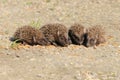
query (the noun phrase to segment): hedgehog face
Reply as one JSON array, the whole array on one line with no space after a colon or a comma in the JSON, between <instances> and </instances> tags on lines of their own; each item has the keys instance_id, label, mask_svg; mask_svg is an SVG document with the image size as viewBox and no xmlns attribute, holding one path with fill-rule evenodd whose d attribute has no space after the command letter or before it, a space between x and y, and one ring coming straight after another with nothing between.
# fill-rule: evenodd
<instances>
[{"instance_id":1,"label":"hedgehog face","mask_svg":"<svg viewBox=\"0 0 120 80\"><path fill-rule=\"evenodd\" d=\"M57 43L61 46L63 46L67 47L69 43L68 38L68 36L64 35L59 35Z\"/></svg>"},{"instance_id":2,"label":"hedgehog face","mask_svg":"<svg viewBox=\"0 0 120 80\"><path fill-rule=\"evenodd\" d=\"M96 44L96 45L100 45L98 44L102 43L106 42L105 38L102 36L100 36L97 41Z\"/></svg>"},{"instance_id":3,"label":"hedgehog face","mask_svg":"<svg viewBox=\"0 0 120 80\"><path fill-rule=\"evenodd\" d=\"M88 40L87 47L88 47L96 45L96 40L92 38Z\"/></svg>"},{"instance_id":4,"label":"hedgehog face","mask_svg":"<svg viewBox=\"0 0 120 80\"><path fill-rule=\"evenodd\" d=\"M92 35L92 36L88 34L87 37L87 41L86 46L88 47L95 46L97 42L97 37L94 35Z\"/></svg>"},{"instance_id":5,"label":"hedgehog face","mask_svg":"<svg viewBox=\"0 0 120 80\"><path fill-rule=\"evenodd\" d=\"M74 43L79 44L80 44L80 40L79 36L75 35L73 35L73 37Z\"/></svg>"},{"instance_id":6,"label":"hedgehog face","mask_svg":"<svg viewBox=\"0 0 120 80\"><path fill-rule=\"evenodd\" d=\"M73 35L74 42L79 45L81 45L83 43L84 39L84 35L80 35L76 33Z\"/></svg>"}]
</instances>

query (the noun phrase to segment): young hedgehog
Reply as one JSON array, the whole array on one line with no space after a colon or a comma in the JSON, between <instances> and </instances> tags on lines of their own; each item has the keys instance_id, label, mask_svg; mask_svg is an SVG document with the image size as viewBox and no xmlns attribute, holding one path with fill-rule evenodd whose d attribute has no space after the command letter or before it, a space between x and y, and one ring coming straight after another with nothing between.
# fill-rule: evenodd
<instances>
[{"instance_id":1,"label":"young hedgehog","mask_svg":"<svg viewBox=\"0 0 120 80\"><path fill-rule=\"evenodd\" d=\"M86 37L86 46L89 47L94 46L94 47L100 44L105 42L106 41L105 38L105 32L103 28L101 27L103 26L97 25L92 27L91 27L87 30Z\"/></svg>"},{"instance_id":2,"label":"young hedgehog","mask_svg":"<svg viewBox=\"0 0 120 80\"><path fill-rule=\"evenodd\" d=\"M63 25L58 23L53 23L55 24L47 24L40 28L40 29L44 34L48 41L53 45L58 46L58 45L64 47L68 46L69 42L68 34L68 30L66 26Z\"/></svg>"},{"instance_id":3,"label":"young hedgehog","mask_svg":"<svg viewBox=\"0 0 120 80\"><path fill-rule=\"evenodd\" d=\"M84 36L86 31L85 32L85 28L81 25L79 24L75 24L71 26L69 30L69 35L73 44L75 44L79 45L83 44L84 40Z\"/></svg>"},{"instance_id":4,"label":"young hedgehog","mask_svg":"<svg viewBox=\"0 0 120 80\"><path fill-rule=\"evenodd\" d=\"M45 37L44 36L42 32L41 31L34 28L30 26L24 26L22 27L17 29L13 36L14 40L19 40L19 42L22 42L24 44L35 45L39 44L40 45L48 45L49 43Z\"/></svg>"}]
</instances>

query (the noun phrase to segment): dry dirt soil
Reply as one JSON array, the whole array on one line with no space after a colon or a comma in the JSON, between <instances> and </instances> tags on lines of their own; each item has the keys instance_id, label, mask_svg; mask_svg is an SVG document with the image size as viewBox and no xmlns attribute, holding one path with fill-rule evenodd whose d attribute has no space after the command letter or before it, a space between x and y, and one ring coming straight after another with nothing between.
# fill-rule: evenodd
<instances>
[{"instance_id":1,"label":"dry dirt soil","mask_svg":"<svg viewBox=\"0 0 120 80\"><path fill-rule=\"evenodd\" d=\"M120 0L0 0L0 80L120 80ZM65 24L68 28L74 23L79 23L85 26L86 28L92 26L97 25L101 25L105 27L106 35L107 42L103 44L100 45L95 49L92 47L87 48L83 46L73 45L72 44L67 47L42 46L36 45L38 46L20 46L16 48L11 48L14 46L11 46L12 42L9 39L13 34L17 28L22 26L25 25L33 24L35 22L39 22L39 25L43 25L49 23L60 23Z\"/></svg>"}]
</instances>

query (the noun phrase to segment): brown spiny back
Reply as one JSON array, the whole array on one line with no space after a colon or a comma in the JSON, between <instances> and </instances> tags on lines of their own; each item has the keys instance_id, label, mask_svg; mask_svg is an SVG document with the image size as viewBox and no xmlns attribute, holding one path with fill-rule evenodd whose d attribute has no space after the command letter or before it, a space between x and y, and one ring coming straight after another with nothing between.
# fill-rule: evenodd
<instances>
[{"instance_id":1,"label":"brown spiny back","mask_svg":"<svg viewBox=\"0 0 120 80\"><path fill-rule=\"evenodd\" d=\"M52 43L50 44L56 44L62 46L67 46L68 44L68 31L66 27L67 26L62 25L64 24L55 23L53 24L47 24L40 28L40 29L44 34L47 39Z\"/></svg>"},{"instance_id":2,"label":"brown spiny back","mask_svg":"<svg viewBox=\"0 0 120 80\"><path fill-rule=\"evenodd\" d=\"M99 45L100 43L104 43L105 41L105 32L102 26L98 25L88 28L87 33L87 40L86 45L87 47L92 46Z\"/></svg>"},{"instance_id":3,"label":"brown spiny back","mask_svg":"<svg viewBox=\"0 0 120 80\"><path fill-rule=\"evenodd\" d=\"M48 44L47 41L44 36L42 32L41 31L34 28L30 26L24 26L22 27L17 29L13 36L15 40L18 39L24 43L26 43L32 45L38 44L43 45L47 45Z\"/></svg>"}]
</instances>

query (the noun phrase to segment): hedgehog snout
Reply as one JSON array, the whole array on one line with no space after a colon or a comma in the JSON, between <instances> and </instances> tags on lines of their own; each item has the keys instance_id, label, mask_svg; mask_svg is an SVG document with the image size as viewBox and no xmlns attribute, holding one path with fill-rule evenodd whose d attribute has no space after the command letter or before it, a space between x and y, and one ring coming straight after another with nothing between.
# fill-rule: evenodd
<instances>
[{"instance_id":1,"label":"hedgehog snout","mask_svg":"<svg viewBox=\"0 0 120 80\"><path fill-rule=\"evenodd\" d=\"M93 39L88 39L87 44L86 42L86 47L88 47L95 46L97 41L98 40L91 38Z\"/></svg>"},{"instance_id":2,"label":"hedgehog snout","mask_svg":"<svg viewBox=\"0 0 120 80\"><path fill-rule=\"evenodd\" d=\"M62 46L68 46L69 42L68 37L66 36L59 36L58 43L59 44Z\"/></svg>"}]
</instances>

